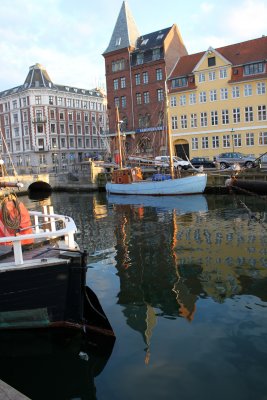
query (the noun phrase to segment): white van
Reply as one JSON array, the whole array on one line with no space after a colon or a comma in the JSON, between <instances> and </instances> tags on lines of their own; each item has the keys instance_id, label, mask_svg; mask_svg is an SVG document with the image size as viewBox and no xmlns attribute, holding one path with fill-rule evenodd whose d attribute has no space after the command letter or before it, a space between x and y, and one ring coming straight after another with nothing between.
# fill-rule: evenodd
<instances>
[{"instance_id":1,"label":"white van","mask_svg":"<svg viewBox=\"0 0 267 400\"><path fill-rule=\"evenodd\" d=\"M173 156L173 164L174 168L177 168L186 170L190 167L190 163L189 162L184 160L179 157L175 156ZM170 162L170 157L168 156L157 156L156 158L155 156L155 161L161 165L159 166L168 167Z\"/></svg>"}]
</instances>

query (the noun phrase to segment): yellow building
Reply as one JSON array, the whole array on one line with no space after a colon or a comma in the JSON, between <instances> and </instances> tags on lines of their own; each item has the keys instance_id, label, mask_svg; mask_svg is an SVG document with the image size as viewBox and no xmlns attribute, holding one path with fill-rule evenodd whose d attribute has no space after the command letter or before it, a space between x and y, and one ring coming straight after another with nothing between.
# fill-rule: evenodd
<instances>
[{"instance_id":1,"label":"yellow building","mask_svg":"<svg viewBox=\"0 0 267 400\"><path fill-rule=\"evenodd\" d=\"M258 157L267 151L267 118L266 114L267 102L267 37L264 36L260 38L219 48L215 49L210 48L205 52L184 56L179 59L168 80L169 95L169 114L173 146L177 155L185 159L185 153L189 158L198 157L206 157L210 159L222 152L229 152L236 151Z\"/></svg>"}]
</instances>

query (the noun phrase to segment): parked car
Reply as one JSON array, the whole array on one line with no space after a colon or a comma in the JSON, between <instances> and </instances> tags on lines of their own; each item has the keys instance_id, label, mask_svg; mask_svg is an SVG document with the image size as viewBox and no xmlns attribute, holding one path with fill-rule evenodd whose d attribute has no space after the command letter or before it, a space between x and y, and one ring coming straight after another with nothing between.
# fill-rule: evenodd
<instances>
[{"instance_id":1,"label":"parked car","mask_svg":"<svg viewBox=\"0 0 267 400\"><path fill-rule=\"evenodd\" d=\"M228 152L226 153L222 153L215 157L215 161L219 163L220 165L220 169L223 169L228 168L234 164L238 164L247 168L251 168L256 166L255 157L250 156L237 152Z\"/></svg>"},{"instance_id":2,"label":"parked car","mask_svg":"<svg viewBox=\"0 0 267 400\"><path fill-rule=\"evenodd\" d=\"M215 162L208 159L209 158L201 157L195 157L190 160L190 161L192 165L196 168L203 166L205 168L216 168L216 164Z\"/></svg>"},{"instance_id":3,"label":"parked car","mask_svg":"<svg viewBox=\"0 0 267 400\"><path fill-rule=\"evenodd\" d=\"M173 156L173 162L174 168L177 168L186 170L190 167L190 163L187 161L186 161L179 157L175 156ZM168 167L170 162L170 157L168 156L156 156L155 159L156 163L159 163L159 165L164 167Z\"/></svg>"}]
</instances>

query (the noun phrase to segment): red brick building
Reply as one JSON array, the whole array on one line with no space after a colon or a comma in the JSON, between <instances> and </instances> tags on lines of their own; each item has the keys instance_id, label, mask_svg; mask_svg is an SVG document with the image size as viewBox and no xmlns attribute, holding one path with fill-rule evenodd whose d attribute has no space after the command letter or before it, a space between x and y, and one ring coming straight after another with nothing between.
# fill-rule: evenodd
<instances>
[{"instance_id":1,"label":"red brick building","mask_svg":"<svg viewBox=\"0 0 267 400\"><path fill-rule=\"evenodd\" d=\"M116 106L119 110L120 126L127 155L141 155L152 156L166 154L167 146L164 112L165 104L165 83L168 76L181 56L187 55L187 51L184 45L178 28L175 24L170 27L151 33L140 35L136 25L126 2L124 0L108 46L104 53L106 77L109 126L109 134L111 138L111 147L112 157L116 152L117 145L115 139L117 130L116 113Z\"/></svg>"}]
</instances>

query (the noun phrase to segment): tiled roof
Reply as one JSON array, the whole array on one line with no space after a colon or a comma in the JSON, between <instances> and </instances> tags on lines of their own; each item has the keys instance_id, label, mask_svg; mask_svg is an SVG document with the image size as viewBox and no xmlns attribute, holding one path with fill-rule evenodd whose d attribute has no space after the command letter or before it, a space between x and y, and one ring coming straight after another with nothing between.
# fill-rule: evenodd
<instances>
[{"instance_id":1,"label":"tiled roof","mask_svg":"<svg viewBox=\"0 0 267 400\"><path fill-rule=\"evenodd\" d=\"M164 41L164 40L171 29L171 27L163 29L162 29L139 37L137 41L136 48L137 51L144 51L148 49L159 47L161 47Z\"/></svg>"},{"instance_id":2,"label":"tiled roof","mask_svg":"<svg viewBox=\"0 0 267 400\"><path fill-rule=\"evenodd\" d=\"M114 28L110 42L107 48L103 54L109 53L118 50L126 48L130 46L135 47L137 39L140 35L136 24L129 8L125 0L123 2L121 9Z\"/></svg>"},{"instance_id":3,"label":"tiled roof","mask_svg":"<svg viewBox=\"0 0 267 400\"><path fill-rule=\"evenodd\" d=\"M219 53L225 58L234 66L242 65L249 63L267 60L267 37L263 36L263 37L247 41L226 46L214 49ZM175 67L171 74L170 79L182 76L186 76L192 74L195 67L205 53L205 52L198 53L181 57Z\"/></svg>"}]
</instances>

